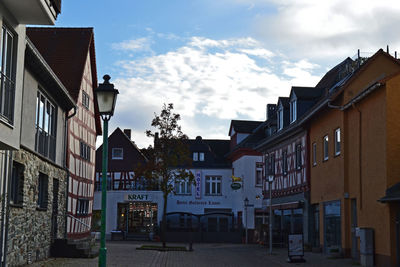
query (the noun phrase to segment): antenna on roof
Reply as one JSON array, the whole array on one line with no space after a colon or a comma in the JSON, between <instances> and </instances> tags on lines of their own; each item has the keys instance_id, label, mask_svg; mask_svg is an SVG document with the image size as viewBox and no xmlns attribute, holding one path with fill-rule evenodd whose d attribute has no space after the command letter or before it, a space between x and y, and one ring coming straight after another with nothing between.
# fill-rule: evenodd
<instances>
[{"instance_id":1,"label":"antenna on roof","mask_svg":"<svg viewBox=\"0 0 400 267\"><path fill-rule=\"evenodd\" d=\"M389 55L389 45L387 45L387 52Z\"/></svg>"},{"instance_id":2,"label":"antenna on roof","mask_svg":"<svg viewBox=\"0 0 400 267\"><path fill-rule=\"evenodd\" d=\"M360 66L360 49L358 49L357 54L357 62L359 68Z\"/></svg>"}]
</instances>

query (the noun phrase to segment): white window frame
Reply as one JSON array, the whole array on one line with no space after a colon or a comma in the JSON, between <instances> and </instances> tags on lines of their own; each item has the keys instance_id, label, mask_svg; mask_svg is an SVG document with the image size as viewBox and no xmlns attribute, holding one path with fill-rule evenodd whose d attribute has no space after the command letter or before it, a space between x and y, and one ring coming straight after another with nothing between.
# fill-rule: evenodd
<instances>
[{"instance_id":1,"label":"white window frame","mask_svg":"<svg viewBox=\"0 0 400 267\"><path fill-rule=\"evenodd\" d=\"M329 159L329 136L327 135L326 134L323 138L323 160L326 161Z\"/></svg>"},{"instance_id":2,"label":"white window frame","mask_svg":"<svg viewBox=\"0 0 400 267\"><path fill-rule=\"evenodd\" d=\"M290 102L290 122L292 123L296 121L297 119L297 99L294 97L293 97Z\"/></svg>"},{"instance_id":3,"label":"white window frame","mask_svg":"<svg viewBox=\"0 0 400 267\"><path fill-rule=\"evenodd\" d=\"M199 161L204 161L205 159L205 153L203 152L199 152Z\"/></svg>"},{"instance_id":4,"label":"white window frame","mask_svg":"<svg viewBox=\"0 0 400 267\"><path fill-rule=\"evenodd\" d=\"M340 128L337 128L335 131L335 156L337 156L341 154L341 135L340 137L341 133Z\"/></svg>"},{"instance_id":5,"label":"white window frame","mask_svg":"<svg viewBox=\"0 0 400 267\"><path fill-rule=\"evenodd\" d=\"M112 148L112 159L115 160L123 160L123 148ZM121 151L121 156L116 155L116 151L120 151L119 150Z\"/></svg>"},{"instance_id":6,"label":"white window frame","mask_svg":"<svg viewBox=\"0 0 400 267\"><path fill-rule=\"evenodd\" d=\"M88 111L89 109L90 103L90 99L88 94L86 92L82 91L82 103L83 107L85 107Z\"/></svg>"},{"instance_id":7,"label":"white window frame","mask_svg":"<svg viewBox=\"0 0 400 267\"><path fill-rule=\"evenodd\" d=\"M182 180L180 181L175 183L175 194L178 195L191 195L192 192L191 187L192 187L190 182L187 180Z\"/></svg>"},{"instance_id":8,"label":"white window frame","mask_svg":"<svg viewBox=\"0 0 400 267\"><path fill-rule=\"evenodd\" d=\"M222 177L220 176L206 176L205 181L205 195L208 196L221 196L222 194ZM219 188L218 186L219 183ZM208 190L207 188L208 186Z\"/></svg>"},{"instance_id":9,"label":"white window frame","mask_svg":"<svg viewBox=\"0 0 400 267\"><path fill-rule=\"evenodd\" d=\"M199 159L199 157L198 152L193 152L193 161L198 161Z\"/></svg>"},{"instance_id":10,"label":"white window frame","mask_svg":"<svg viewBox=\"0 0 400 267\"><path fill-rule=\"evenodd\" d=\"M279 131L283 129L283 106L281 105L279 105L277 115L277 120L278 128L277 130Z\"/></svg>"},{"instance_id":11,"label":"white window frame","mask_svg":"<svg viewBox=\"0 0 400 267\"><path fill-rule=\"evenodd\" d=\"M263 182L263 169L259 167L256 166L255 175L255 186L258 187L262 186Z\"/></svg>"}]
</instances>

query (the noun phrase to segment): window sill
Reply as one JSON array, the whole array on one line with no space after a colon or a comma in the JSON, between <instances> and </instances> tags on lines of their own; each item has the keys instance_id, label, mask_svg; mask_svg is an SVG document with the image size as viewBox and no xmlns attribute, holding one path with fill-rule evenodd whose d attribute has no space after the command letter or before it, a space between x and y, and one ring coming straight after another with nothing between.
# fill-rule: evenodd
<instances>
[{"instance_id":1,"label":"window sill","mask_svg":"<svg viewBox=\"0 0 400 267\"><path fill-rule=\"evenodd\" d=\"M329 160L329 158L324 158L322 162L325 162Z\"/></svg>"},{"instance_id":2,"label":"window sill","mask_svg":"<svg viewBox=\"0 0 400 267\"><path fill-rule=\"evenodd\" d=\"M337 153L335 153L334 157L337 157L341 155L341 153L339 152Z\"/></svg>"},{"instance_id":3,"label":"window sill","mask_svg":"<svg viewBox=\"0 0 400 267\"><path fill-rule=\"evenodd\" d=\"M10 203L9 206L15 208L23 208L23 203L22 203L18 204L20 203L14 204L15 203Z\"/></svg>"},{"instance_id":4,"label":"window sill","mask_svg":"<svg viewBox=\"0 0 400 267\"><path fill-rule=\"evenodd\" d=\"M14 129L14 125L9 122L5 117L0 114L0 122L7 126L8 127L12 129Z\"/></svg>"},{"instance_id":5,"label":"window sill","mask_svg":"<svg viewBox=\"0 0 400 267\"><path fill-rule=\"evenodd\" d=\"M255 187L262 187L262 184L256 184Z\"/></svg>"},{"instance_id":6,"label":"window sill","mask_svg":"<svg viewBox=\"0 0 400 267\"><path fill-rule=\"evenodd\" d=\"M47 208L40 207L36 207L36 210L39 211L47 211Z\"/></svg>"},{"instance_id":7,"label":"window sill","mask_svg":"<svg viewBox=\"0 0 400 267\"><path fill-rule=\"evenodd\" d=\"M176 196L192 196L192 194L190 193L175 193Z\"/></svg>"},{"instance_id":8,"label":"window sill","mask_svg":"<svg viewBox=\"0 0 400 267\"><path fill-rule=\"evenodd\" d=\"M222 196L222 194L205 194L205 196Z\"/></svg>"}]
</instances>

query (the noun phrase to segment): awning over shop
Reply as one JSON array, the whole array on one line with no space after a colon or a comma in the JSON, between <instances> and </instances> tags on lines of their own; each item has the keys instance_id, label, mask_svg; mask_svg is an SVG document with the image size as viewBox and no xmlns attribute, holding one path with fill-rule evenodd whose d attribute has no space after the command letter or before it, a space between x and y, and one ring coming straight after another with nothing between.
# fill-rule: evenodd
<instances>
[{"instance_id":1,"label":"awning over shop","mask_svg":"<svg viewBox=\"0 0 400 267\"><path fill-rule=\"evenodd\" d=\"M301 201L296 201L292 202L288 202L282 203L272 204L272 209L274 210L278 209L279 210L293 209L300 208L302 203ZM269 205L265 206L264 207L264 212L269 212Z\"/></svg>"},{"instance_id":2,"label":"awning over shop","mask_svg":"<svg viewBox=\"0 0 400 267\"><path fill-rule=\"evenodd\" d=\"M386 195L382 198L377 201L384 203L391 202L395 202L400 201L400 183L398 183L390 187L386 190Z\"/></svg>"}]
</instances>

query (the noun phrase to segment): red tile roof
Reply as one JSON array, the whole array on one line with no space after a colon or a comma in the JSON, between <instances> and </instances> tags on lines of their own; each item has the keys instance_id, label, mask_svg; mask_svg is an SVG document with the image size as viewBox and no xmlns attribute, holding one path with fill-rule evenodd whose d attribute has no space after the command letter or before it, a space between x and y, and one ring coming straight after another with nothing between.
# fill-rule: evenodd
<instances>
[{"instance_id":1,"label":"red tile roof","mask_svg":"<svg viewBox=\"0 0 400 267\"><path fill-rule=\"evenodd\" d=\"M75 101L78 101L79 92L83 76L85 64L88 52L90 52L90 60L91 64L93 88L97 88L97 75L93 28L72 28L40 27L27 27L26 33L29 38L67 89ZM95 108L96 131L99 136L101 133L101 126L97 103L96 101Z\"/></svg>"}]
</instances>

